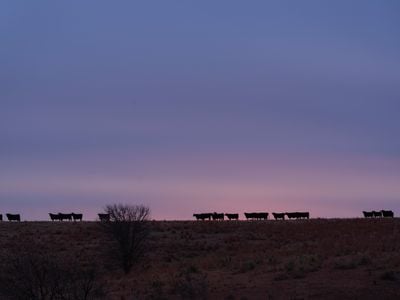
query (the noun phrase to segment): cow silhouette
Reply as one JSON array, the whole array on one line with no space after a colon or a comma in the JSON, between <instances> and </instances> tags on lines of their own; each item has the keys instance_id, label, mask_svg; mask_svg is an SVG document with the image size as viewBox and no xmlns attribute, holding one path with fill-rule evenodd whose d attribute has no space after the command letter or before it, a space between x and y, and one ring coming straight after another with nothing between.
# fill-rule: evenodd
<instances>
[{"instance_id":1,"label":"cow silhouette","mask_svg":"<svg viewBox=\"0 0 400 300\"><path fill-rule=\"evenodd\" d=\"M268 218L268 212L254 212L252 213L244 213L245 216L247 220L267 220Z\"/></svg>"},{"instance_id":2,"label":"cow silhouette","mask_svg":"<svg viewBox=\"0 0 400 300\"><path fill-rule=\"evenodd\" d=\"M228 219L229 220L238 220L239 218L239 214L235 213L225 213L225 215Z\"/></svg>"},{"instance_id":3,"label":"cow silhouette","mask_svg":"<svg viewBox=\"0 0 400 300\"><path fill-rule=\"evenodd\" d=\"M276 221L277 220L284 220L285 218L285 213L275 213L273 212L272 214Z\"/></svg>"},{"instance_id":4,"label":"cow silhouette","mask_svg":"<svg viewBox=\"0 0 400 300\"><path fill-rule=\"evenodd\" d=\"M214 212L212 215L212 219L215 220L224 220L224 213L218 213Z\"/></svg>"},{"instance_id":5,"label":"cow silhouette","mask_svg":"<svg viewBox=\"0 0 400 300\"><path fill-rule=\"evenodd\" d=\"M368 212L369 211L363 211L363 214L365 218L372 218L374 215L372 211Z\"/></svg>"},{"instance_id":6,"label":"cow silhouette","mask_svg":"<svg viewBox=\"0 0 400 300\"><path fill-rule=\"evenodd\" d=\"M285 213L289 219L309 219L310 215L309 212L287 212Z\"/></svg>"},{"instance_id":7,"label":"cow silhouette","mask_svg":"<svg viewBox=\"0 0 400 300\"><path fill-rule=\"evenodd\" d=\"M373 217L382 217L382 212L380 211L372 211L373 215Z\"/></svg>"},{"instance_id":8,"label":"cow silhouette","mask_svg":"<svg viewBox=\"0 0 400 300\"><path fill-rule=\"evenodd\" d=\"M100 213L98 214L100 221L110 221L110 214L106 213Z\"/></svg>"},{"instance_id":9,"label":"cow silhouette","mask_svg":"<svg viewBox=\"0 0 400 300\"><path fill-rule=\"evenodd\" d=\"M51 221L57 221L55 220L61 221L60 216L61 215L57 214L49 213L49 214Z\"/></svg>"},{"instance_id":10,"label":"cow silhouette","mask_svg":"<svg viewBox=\"0 0 400 300\"><path fill-rule=\"evenodd\" d=\"M210 220L211 220L213 214L211 213L201 213L197 214L193 214L193 215L196 219L197 220L203 220L203 221L207 219Z\"/></svg>"},{"instance_id":11,"label":"cow silhouette","mask_svg":"<svg viewBox=\"0 0 400 300\"><path fill-rule=\"evenodd\" d=\"M293 219L297 218L297 213L290 212L286 212L285 214L288 218L289 219Z\"/></svg>"},{"instance_id":12,"label":"cow silhouette","mask_svg":"<svg viewBox=\"0 0 400 300\"><path fill-rule=\"evenodd\" d=\"M15 221L20 222L21 219L19 214L13 214L7 213L6 215L8 220L11 221Z\"/></svg>"},{"instance_id":13,"label":"cow silhouette","mask_svg":"<svg viewBox=\"0 0 400 300\"><path fill-rule=\"evenodd\" d=\"M260 213L256 213L256 218L259 220L267 220L268 218L268 214L269 216L268 212L258 212Z\"/></svg>"},{"instance_id":14,"label":"cow silhouette","mask_svg":"<svg viewBox=\"0 0 400 300\"><path fill-rule=\"evenodd\" d=\"M68 214L61 213L57 214L59 215L60 221L62 221L67 220L72 221L72 213Z\"/></svg>"},{"instance_id":15,"label":"cow silhouette","mask_svg":"<svg viewBox=\"0 0 400 300\"><path fill-rule=\"evenodd\" d=\"M308 212L298 212L298 218L303 219L309 219L310 217L310 213Z\"/></svg>"},{"instance_id":16,"label":"cow silhouette","mask_svg":"<svg viewBox=\"0 0 400 300\"><path fill-rule=\"evenodd\" d=\"M394 215L393 211L389 210L381 210L382 216L385 217L389 217L393 218L394 216Z\"/></svg>"},{"instance_id":17,"label":"cow silhouette","mask_svg":"<svg viewBox=\"0 0 400 300\"><path fill-rule=\"evenodd\" d=\"M73 213L71 214L74 221L82 221L83 217L83 214L80 213L80 214Z\"/></svg>"},{"instance_id":18,"label":"cow silhouette","mask_svg":"<svg viewBox=\"0 0 400 300\"><path fill-rule=\"evenodd\" d=\"M255 219L255 215L257 214L253 213L245 213L247 212L244 213L246 220L250 220Z\"/></svg>"}]
</instances>

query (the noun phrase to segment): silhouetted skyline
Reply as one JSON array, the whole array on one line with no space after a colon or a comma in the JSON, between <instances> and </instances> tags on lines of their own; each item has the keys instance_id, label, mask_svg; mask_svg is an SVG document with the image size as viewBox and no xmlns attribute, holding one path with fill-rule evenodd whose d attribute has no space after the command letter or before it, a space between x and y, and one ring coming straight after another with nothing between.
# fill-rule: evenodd
<instances>
[{"instance_id":1,"label":"silhouetted skyline","mask_svg":"<svg viewBox=\"0 0 400 300\"><path fill-rule=\"evenodd\" d=\"M48 219L48 212L81 211L88 219L95 218L107 203L126 202L149 205L155 219L191 219L194 212L209 211L310 211L313 216L361 216L361 210L390 209L400 214L400 58L400 4L394 1L253 1L202 1L198 3L171 1L142 2L70 1L63 3L51 1L3 1L0 6L0 213L21 213L24 219Z\"/></svg>"}]
</instances>

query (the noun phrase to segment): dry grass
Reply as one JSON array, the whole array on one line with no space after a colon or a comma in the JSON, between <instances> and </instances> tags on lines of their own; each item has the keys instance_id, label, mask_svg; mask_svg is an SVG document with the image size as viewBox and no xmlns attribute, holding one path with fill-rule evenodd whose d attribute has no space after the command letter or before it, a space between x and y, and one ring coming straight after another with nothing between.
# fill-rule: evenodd
<instances>
[{"instance_id":1,"label":"dry grass","mask_svg":"<svg viewBox=\"0 0 400 300\"><path fill-rule=\"evenodd\" d=\"M69 223L32 222L24 223L0 223L0 256L5 256L20 249L29 249L25 245L33 242L53 253L72 258L79 264L99 266L109 299L292 299L373 299L377 298L392 299L400 297L400 219L367 220L363 219L316 219L299 221L221 222L194 222L188 221L172 222L152 221L147 254L128 276L110 258L108 251L112 243L95 222Z\"/></svg>"}]
</instances>

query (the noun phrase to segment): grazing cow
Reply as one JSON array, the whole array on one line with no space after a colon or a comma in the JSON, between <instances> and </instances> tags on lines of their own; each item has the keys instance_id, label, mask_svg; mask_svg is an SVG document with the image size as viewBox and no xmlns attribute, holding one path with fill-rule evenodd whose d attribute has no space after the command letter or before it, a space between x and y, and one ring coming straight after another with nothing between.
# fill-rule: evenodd
<instances>
[{"instance_id":1,"label":"grazing cow","mask_svg":"<svg viewBox=\"0 0 400 300\"><path fill-rule=\"evenodd\" d=\"M61 221L60 216L59 214L55 214L49 213L49 214L51 221L53 221L57 220Z\"/></svg>"},{"instance_id":2,"label":"grazing cow","mask_svg":"<svg viewBox=\"0 0 400 300\"><path fill-rule=\"evenodd\" d=\"M73 213L71 214L74 221L82 221L83 217L83 214L79 213L81 214L77 214Z\"/></svg>"},{"instance_id":3,"label":"grazing cow","mask_svg":"<svg viewBox=\"0 0 400 300\"><path fill-rule=\"evenodd\" d=\"M193 215L196 219L197 220L203 220L203 221L207 219L210 220L211 220L211 218L213 214L211 213L201 213L199 214L193 214Z\"/></svg>"},{"instance_id":4,"label":"grazing cow","mask_svg":"<svg viewBox=\"0 0 400 300\"><path fill-rule=\"evenodd\" d=\"M394 215L393 211L389 210L381 210L382 216L385 217L389 217L393 218L394 216Z\"/></svg>"},{"instance_id":5,"label":"grazing cow","mask_svg":"<svg viewBox=\"0 0 400 300\"><path fill-rule=\"evenodd\" d=\"M215 220L224 220L224 213L218 213L214 212L212 215L212 219Z\"/></svg>"},{"instance_id":6,"label":"grazing cow","mask_svg":"<svg viewBox=\"0 0 400 300\"><path fill-rule=\"evenodd\" d=\"M382 217L382 212L380 211L372 211L373 215L373 217Z\"/></svg>"},{"instance_id":7,"label":"grazing cow","mask_svg":"<svg viewBox=\"0 0 400 300\"><path fill-rule=\"evenodd\" d=\"M20 218L21 219L19 214L11 214L7 213L6 215L9 221L15 221L20 222Z\"/></svg>"},{"instance_id":8,"label":"grazing cow","mask_svg":"<svg viewBox=\"0 0 400 300\"><path fill-rule=\"evenodd\" d=\"M67 220L72 221L72 214L68 214L61 213L57 214L59 215L60 221L62 221Z\"/></svg>"},{"instance_id":9,"label":"grazing cow","mask_svg":"<svg viewBox=\"0 0 400 300\"><path fill-rule=\"evenodd\" d=\"M239 218L239 214L235 213L231 214L233 213L226 213L225 215L228 219L229 220L238 220Z\"/></svg>"},{"instance_id":10,"label":"grazing cow","mask_svg":"<svg viewBox=\"0 0 400 300\"><path fill-rule=\"evenodd\" d=\"M110 221L110 214L106 213L100 213L98 214L100 221Z\"/></svg>"},{"instance_id":11,"label":"grazing cow","mask_svg":"<svg viewBox=\"0 0 400 300\"><path fill-rule=\"evenodd\" d=\"M363 214L365 218L372 218L374 215L372 211L371 212L363 211Z\"/></svg>"},{"instance_id":12,"label":"grazing cow","mask_svg":"<svg viewBox=\"0 0 400 300\"><path fill-rule=\"evenodd\" d=\"M274 215L275 220L281 220L279 219L284 220L285 218L285 213L272 213L273 217Z\"/></svg>"}]
</instances>

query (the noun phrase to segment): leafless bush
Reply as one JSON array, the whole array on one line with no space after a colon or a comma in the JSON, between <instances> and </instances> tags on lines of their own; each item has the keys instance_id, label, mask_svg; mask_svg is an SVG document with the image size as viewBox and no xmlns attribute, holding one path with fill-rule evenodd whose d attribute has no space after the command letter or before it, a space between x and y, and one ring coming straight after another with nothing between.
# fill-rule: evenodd
<instances>
[{"instance_id":1,"label":"leafless bush","mask_svg":"<svg viewBox=\"0 0 400 300\"><path fill-rule=\"evenodd\" d=\"M343 256L335 258L334 261L334 267L335 269L346 270L355 269L361 266L370 264L370 260L368 256L358 255L346 255L348 256Z\"/></svg>"},{"instance_id":2,"label":"leafless bush","mask_svg":"<svg viewBox=\"0 0 400 300\"><path fill-rule=\"evenodd\" d=\"M149 234L148 221L150 214L150 210L148 207L141 205L131 205L115 204L106 206L105 212L110 215L110 222L105 222L101 224L107 231L115 239L118 244L118 257L126 274L127 272L128 274L132 267L144 253L145 247L145 243Z\"/></svg>"},{"instance_id":3,"label":"leafless bush","mask_svg":"<svg viewBox=\"0 0 400 300\"><path fill-rule=\"evenodd\" d=\"M97 278L97 272L93 269L86 269L77 264L65 261L59 257L39 252L34 251L32 252L26 252L22 255L21 253L7 257L7 263L2 265L3 271L0 277L0 299L13 299L17 300L21 299L46 300L78 300L101 299L104 295L103 289Z\"/></svg>"}]
</instances>

